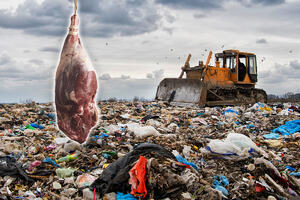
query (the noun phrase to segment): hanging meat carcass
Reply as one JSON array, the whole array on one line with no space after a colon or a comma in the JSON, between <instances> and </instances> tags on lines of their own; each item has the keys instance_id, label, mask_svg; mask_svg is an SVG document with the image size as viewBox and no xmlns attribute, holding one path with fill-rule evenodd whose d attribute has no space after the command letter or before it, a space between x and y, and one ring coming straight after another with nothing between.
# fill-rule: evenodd
<instances>
[{"instance_id":1,"label":"hanging meat carcass","mask_svg":"<svg viewBox=\"0 0 300 200\"><path fill-rule=\"evenodd\" d=\"M60 130L71 139L81 143L85 142L91 129L95 126L98 120L98 113L96 101L96 95L98 86L96 73L85 51L84 50L79 37L78 32L79 19L77 13L76 15L77 3L75 0L75 13L71 18L71 23L68 34L65 40L56 74L55 87L55 102L57 118L57 124Z\"/></svg>"}]
</instances>

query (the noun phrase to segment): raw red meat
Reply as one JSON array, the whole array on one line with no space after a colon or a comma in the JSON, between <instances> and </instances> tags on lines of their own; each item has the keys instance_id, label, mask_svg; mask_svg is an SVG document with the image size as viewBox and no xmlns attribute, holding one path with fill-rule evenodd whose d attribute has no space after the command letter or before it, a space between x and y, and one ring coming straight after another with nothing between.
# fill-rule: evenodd
<instances>
[{"instance_id":1,"label":"raw red meat","mask_svg":"<svg viewBox=\"0 0 300 200\"><path fill-rule=\"evenodd\" d=\"M61 55L60 62L56 71L55 92L55 101L57 117L57 123L60 130L71 139L81 143L85 142L91 129L95 126L98 120L98 112L96 102L96 95L98 86L96 74L90 61L82 46L78 33L79 18L75 13L71 18L71 24L69 29L69 33L65 40Z\"/></svg>"}]
</instances>

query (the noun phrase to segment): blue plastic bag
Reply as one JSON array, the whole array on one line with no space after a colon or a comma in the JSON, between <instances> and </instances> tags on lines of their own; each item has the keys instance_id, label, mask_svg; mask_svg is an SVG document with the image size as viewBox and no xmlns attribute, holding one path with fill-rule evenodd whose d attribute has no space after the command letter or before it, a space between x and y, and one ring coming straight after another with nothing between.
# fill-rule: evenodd
<instances>
[{"instance_id":1,"label":"blue plastic bag","mask_svg":"<svg viewBox=\"0 0 300 200\"><path fill-rule=\"evenodd\" d=\"M284 124L285 125L280 126L277 128L272 130L273 133L280 133L284 136L288 136L295 133L296 132L300 131L300 120L292 120L294 121L289 121Z\"/></svg>"},{"instance_id":2,"label":"blue plastic bag","mask_svg":"<svg viewBox=\"0 0 300 200\"><path fill-rule=\"evenodd\" d=\"M269 139L279 139L280 137L280 135L276 133L269 133L271 134L267 134L263 135L264 138Z\"/></svg>"},{"instance_id":3,"label":"blue plastic bag","mask_svg":"<svg viewBox=\"0 0 300 200\"><path fill-rule=\"evenodd\" d=\"M300 172L294 172L290 173L291 177L292 176L300 177Z\"/></svg>"},{"instance_id":4,"label":"blue plastic bag","mask_svg":"<svg viewBox=\"0 0 300 200\"><path fill-rule=\"evenodd\" d=\"M129 194L124 194L120 192L117 193L117 198L115 199L120 200L137 200L133 195Z\"/></svg>"},{"instance_id":5,"label":"blue plastic bag","mask_svg":"<svg viewBox=\"0 0 300 200\"><path fill-rule=\"evenodd\" d=\"M256 127L252 124L249 124L245 127L248 129L254 128Z\"/></svg>"},{"instance_id":6,"label":"blue plastic bag","mask_svg":"<svg viewBox=\"0 0 300 200\"><path fill-rule=\"evenodd\" d=\"M47 157L41 162L48 163L49 163L55 166L56 167L60 167L55 161L48 157Z\"/></svg>"},{"instance_id":7,"label":"blue plastic bag","mask_svg":"<svg viewBox=\"0 0 300 200\"><path fill-rule=\"evenodd\" d=\"M183 163L192 167L198 171L198 169L197 165L191 162L189 162L184 158L180 155L176 155L176 157L177 161Z\"/></svg>"},{"instance_id":8,"label":"blue plastic bag","mask_svg":"<svg viewBox=\"0 0 300 200\"><path fill-rule=\"evenodd\" d=\"M232 109L228 109L223 112L221 113L224 115L227 113L234 113L238 115L238 112Z\"/></svg>"},{"instance_id":9,"label":"blue plastic bag","mask_svg":"<svg viewBox=\"0 0 300 200\"><path fill-rule=\"evenodd\" d=\"M290 166L286 166L286 169L288 169L292 171L295 171L296 169Z\"/></svg>"},{"instance_id":10,"label":"blue plastic bag","mask_svg":"<svg viewBox=\"0 0 300 200\"><path fill-rule=\"evenodd\" d=\"M47 116L52 119L55 119L55 115L52 113L48 113Z\"/></svg>"},{"instance_id":11,"label":"blue plastic bag","mask_svg":"<svg viewBox=\"0 0 300 200\"><path fill-rule=\"evenodd\" d=\"M29 125L35 128L43 129L44 127L41 125L39 125L35 123L32 123Z\"/></svg>"},{"instance_id":12,"label":"blue plastic bag","mask_svg":"<svg viewBox=\"0 0 300 200\"><path fill-rule=\"evenodd\" d=\"M229 193L225 187L223 187L229 185L229 181L228 181L227 177L226 177L222 175L217 175L213 177L213 182L212 187L216 189L217 190L221 191L224 194L222 195L228 196L229 194Z\"/></svg>"}]
</instances>

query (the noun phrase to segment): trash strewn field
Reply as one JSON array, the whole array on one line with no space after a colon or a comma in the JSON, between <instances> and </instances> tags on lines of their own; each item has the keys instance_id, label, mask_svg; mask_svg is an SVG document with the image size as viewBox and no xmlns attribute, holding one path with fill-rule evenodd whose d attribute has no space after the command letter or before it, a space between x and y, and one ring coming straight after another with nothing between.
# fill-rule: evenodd
<instances>
[{"instance_id":1,"label":"trash strewn field","mask_svg":"<svg viewBox=\"0 0 300 200\"><path fill-rule=\"evenodd\" d=\"M299 199L300 191L300 155L299 151L300 141L300 122L299 105L290 103L269 105L258 103L252 106L191 108L176 107L158 102L102 102L98 104L101 111L100 122L92 131L86 143L82 145L71 141L57 130L53 104L0 104L0 199L190 199Z\"/></svg>"}]
</instances>

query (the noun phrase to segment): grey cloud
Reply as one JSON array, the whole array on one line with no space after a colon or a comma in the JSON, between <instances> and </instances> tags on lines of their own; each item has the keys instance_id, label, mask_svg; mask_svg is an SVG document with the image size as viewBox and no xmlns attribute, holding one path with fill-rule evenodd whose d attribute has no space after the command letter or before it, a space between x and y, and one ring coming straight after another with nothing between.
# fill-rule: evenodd
<instances>
[{"instance_id":1,"label":"grey cloud","mask_svg":"<svg viewBox=\"0 0 300 200\"><path fill-rule=\"evenodd\" d=\"M111 78L110 74L106 73L104 74L102 74L99 78L99 80L110 80Z\"/></svg>"},{"instance_id":2,"label":"grey cloud","mask_svg":"<svg viewBox=\"0 0 300 200\"><path fill-rule=\"evenodd\" d=\"M66 19L70 15L71 11L71 5L70 3L58 0L46 1L42 1L44 2L40 4L33 0L26 0L24 3L20 4L14 13L8 10L0 10L0 16L1 20L0 22L0 26L4 28L21 29L25 31L23 32L36 34L57 35L61 34L64 31L57 31L65 27L68 23Z\"/></svg>"},{"instance_id":3,"label":"grey cloud","mask_svg":"<svg viewBox=\"0 0 300 200\"><path fill-rule=\"evenodd\" d=\"M172 34L174 30L174 28L169 28L165 27L164 29L163 27L163 31L167 32L169 35L173 35Z\"/></svg>"},{"instance_id":4,"label":"grey cloud","mask_svg":"<svg viewBox=\"0 0 300 200\"><path fill-rule=\"evenodd\" d=\"M40 48L39 51L46 52L59 52L59 49L55 47L42 47L44 48Z\"/></svg>"},{"instance_id":5,"label":"grey cloud","mask_svg":"<svg viewBox=\"0 0 300 200\"><path fill-rule=\"evenodd\" d=\"M252 4L256 4L271 5L276 5L285 3L285 0L251 0Z\"/></svg>"},{"instance_id":6,"label":"grey cloud","mask_svg":"<svg viewBox=\"0 0 300 200\"><path fill-rule=\"evenodd\" d=\"M115 97L121 99L131 99L135 96L142 97L148 99L154 99L157 87L159 83L163 77L164 73L164 69L159 69L161 70L156 70L151 73L148 73L146 79L139 79L133 78L123 79L118 77L112 78L104 80L105 79L100 79L100 85L98 98L102 99L106 99L111 97Z\"/></svg>"},{"instance_id":7,"label":"grey cloud","mask_svg":"<svg viewBox=\"0 0 300 200\"><path fill-rule=\"evenodd\" d=\"M156 90L158 83L156 80L152 79L125 79L127 80L117 78L113 78L109 80L100 80L100 86L98 94L98 99L107 99L111 97L115 97L119 99L131 99L135 96L142 97L148 99L154 99Z\"/></svg>"},{"instance_id":8,"label":"grey cloud","mask_svg":"<svg viewBox=\"0 0 300 200\"><path fill-rule=\"evenodd\" d=\"M137 0L128 0L128 4L136 6L139 5L139 6L143 4L144 2L145 1Z\"/></svg>"},{"instance_id":9,"label":"grey cloud","mask_svg":"<svg viewBox=\"0 0 300 200\"><path fill-rule=\"evenodd\" d=\"M222 6L223 0L209 0L211 1L203 0L184 0L186 1L180 0L156 0L156 2L173 8L180 9L184 8L191 9L200 9L205 10L210 9L221 8Z\"/></svg>"},{"instance_id":10,"label":"grey cloud","mask_svg":"<svg viewBox=\"0 0 300 200\"><path fill-rule=\"evenodd\" d=\"M0 77L2 78L15 79L15 81L20 81L39 80L47 80L51 78L53 76L51 72L51 68L49 67L34 67L29 64L23 64L21 69L14 66L10 65L10 67L5 69L1 69L0 72Z\"/></svg>"},{"instance_id":11,"label":"grey cloud","mask_svg":"<svg viewBox=\"0 0 300 200\"><path fill-rule=\"evenodd\" d=\"M1 54L0 57L0 65L4 65L10 62L11 62L11 60L9 56L6 52L5 52Z\"/></svg>"},{"instance_id":12,"label":"grey cloud","mask_svg":"<svg viewBox=\"0 0 300 200\"><path fill-rule=\"evenodd\" d=\"M201 13L196 13L192 16L197 19L198 19L206 17L206 15Z\"/></svg>"},{"instance_id":13,"label":"grey cloud","mask_svg":"<svg viewBox=\"0 0 300 200\"><path fill-rule=\"evenodd\" d=\"M97 37L130 36L152 32L159 29L166 31L171 35L174 29L166 27L165 23L172 23L177 19L165 10L160 8L158 4L178 9L198 9L205 10L221 8L228 1L220 0L189 0L185 1L181 0L147 0L143 1L137 0L122 0L124 1L114 0L109 1L100 0L79 1L80 27L81 33L86 36ZM42 1L42 3L37 3L36 0L26 0L18 6L15 13L7 9L0 9L0 27L4 28L17 29L23 30L26 33L39 36L63 36L67 31L73 9L72 1L50 0L52 1ZM265 5L272 5L284 3L284 0L231 0L240 2L245 5L247 1L250 5L262 4ZM204 16L200 14L195 14L194 18L200 18Z\"/></svg>"},{"instance_id":14,"label":"grey cloud","mask_svg":"<svg viewBox=\"0 0 300 200\"><path fill-rule=\"evenodd\" d=\"M168 22L171 23L175 22L176 21L176 17L172 15L169 13L165 13L165 17Z\"/></svg>"},{"instance_id":15,"label":"grey cloud","mask_svg":"<svg viewBox=\"0 0 300 200\"><path fill-rule=\"evenodd\" d=\"M259 77L260 79L263 78L261 79L268 77L270 73L270 71L262 71L260 72L259 73Z\"/></svg>"},{"instance_id":16,"label":"grey cloud","mask_svg":"<svg viewBox=\"0 0 300 200\"><path fill-rule=\"evenodd\" d=\"M6 56L6 62L2 64L1 68L0 69L0 78L16 79L16 81L25 80L46 80L52 77L52 67L45 65L43 61L38 59L32 59L27 62L23 60L17 60L12 58L8 56ZM0 54L3 55L5 55L5 53ZM0 63L1 61L1 56L0 57Z\"/></svg>"},{"instance_id":17,"label":"grey cloud","mask_svg":"<svg viewBox=\"0 0 300 200\"><path fill-rule=\"evenodd\" d=\"M259 82L263 83L264 84L274 84L278 83L277 84L285 82L286 80L279 74L273 73L269 73L271 74L267 75L264 77L259 76Z\"/></svg>"},{"instance_id":18,"label":"grey cloud","mask_svg":"<svg viewBox=\"0 0 300 200\"><path fill-rule=\"evenodd\" d=\"M151 79L153 78L153 74L149 73L147 73L146 76L146 78Z\"/></svg>"},{"instance_id":19,"label":"grey cloud","mask_svg":"<svg viewBox=\"0 0 300 200\"><path fill-rule=\"evenodd\" d=\"M292 61L287 65L277 64L275 66L271 72L270 76L279 74L280 75L280 79L284 80L285 79L300 79L300 63L296 60Z\"/></svg>"},{"instance_id":20,"label":"grey cloud","mask_svg":"<svg viewBox=\"0 0 300 200\"><path fill-rule=\"evenodd\" d=\"M266 44L267 42L267 40L263 38L256 40L256 43L259 44Z\"/></svg>"},{"instance_id":21,"label":"grey cloud","mask_svg":"<svg viewBox=\"0 0 300 200\"><path fill-rule=\"evenodd\" d=\"M157 80L161 80L163 78L164 74L164 70L162 69L158 70L153 71L154 78Z\"/></svg>"},{"instance_id":22,"label":"grey cloud","mask_svg":"<svg viewBox=\"0 0 300 200\"><path fill-rule=\"evenodd\" d=\"M145 40L141 42L141 44L145 44L150 43L150 40Z\"/></svg>"},{"instance_id":23,"label":"grey cloud","mask_svg":"<svg viewBox=\"0 0 300 200\"><path fill-rule=\"evenodd\" d=\"M33 63L37 65L43 65L44 64L43 60L37 59L30 59L29 62L32 63Z\"/></svg>"},{"instance_id":24,"label":"grey cloud","mask_svg":"<svg viewBox=\"0 0 300 200\"><path fill-rule=\"evenodd\" d=\"M152 71L152 73L147 73L146 76L147 79L153 79L158 81L162 80L162 79L164 76L164 71L165 70L162 69L158 70Z\"/></svg>"},{"instance_id":25,"label":"grey cloud","mask_svg":"<svg viewBox=\"0 0 300 200\"><path fill-rule=\"evenodd\" d=\"M282 83L290 80L299 81L300 81L300 65L299 61L295 60L293 61L292 61L287 65L279 64L275 64L271 70L267 71L263 71L259 73L259 78L262 83L269 84Z\"/></svg>"},{"instance_id":26,"label":"grey cloud","mask_svg":"<svg viewBox=\"0 0 300 200\"><path fill-rule=\"evenodd\" d=\"M87 1L81 1L79 8L81 32L84 35L95 37L111 37L117 35L125 36L141 34L157 30L162 25L161 21L162 17L156 5L149 0L144 1L126 0L122 1L116 0L108 1L100 0L91 0ZM44 1L40 4L35 1L37 0L25 0L25 3L19 5L15 13L13 13L7 10L0 10L0 27L5 28L20 29L27 33L35 35L40 35L61 36L66 33L70 18L73 11L72 1L62 1L60 0Z\"/></svg>"},{"instance_id":27,"label":"grey cloud","mask_svg":"<svg viewBox=\"0 0 300 200\"><path fill-rule=\"evenodd\" d=\"M300 70L300 64L296 59L295 61L291 61L290 63L290 67L295 70ZM299 77L300 77L300 76L298 73Z\"/></svg>"},{"instance_id":28,"label":"grey cloud","mask_svg":"<svg viewBox=\"0 0 300 200\"><path fill-rule=\"evenodd\" d=\"M224 4L225 4L229 1L219 0L184 0L186 1L180 0L156 0L157 3L170 7L177 9L188 9L199 10L199 9L203 10L207 10L218 9L223 8ZM267 6L277 5L285 3L285 0L230 0L232 1L236 1L241 3L242 5L247 6L254 6L259 4Z\"/></svg>"},{"instance_id":29,"label":"grey cloud","mask_svg":"<svg viewBox=\"0 0 300 200\"><path fill-rule=\"evenodd\" d=\"M6 83L7 87L0 87L0 92L6 95L0 95L0 102L18 102L19 98L29 98L41 102L53 101L53 92L52 94L54 84L53 75L55 67L46 66L44 65L40 66L38 60L31 60L26 62L21 60L16 60L8 57L10 61L0 67L0 84ZM164 70L157 70L150 73L152 78L138 79L128 77L130 76L123 75L119 77L112 78L110 74L102 74L99 78L99 86L98 99L107 99L111 97L115 97L121 99L132 99L134 96L143 97L147 99L154 99L157 86L161 78L163 78L163 74ZM0 53L1 56L4 53Z\"/></svg>"},{"instance_id":30,"label":"grey cloud","mask_svg":"<svg viewBox=\"0 0 300 200\"><path fill-rule=\"evenodd\" d=\"M239 2L243 5L246 6L254 6L258 5L271 6L283 4L287 1L283 0L236 0Z\"/></svg>"},{"instance_id":31,"label":"grey cloud","mask_svg":"<svg viewBox=\"0 0 300 200\"><path fill-rule=\"evenodd\" d=\"M30 80L22 81L17 81L14 79L1 79L0 77L0 83L1 85L5 85L4 87L0 87L0 102L5 103L19 103L27 99L31 99L38 102L48 102L53 101L52 92L53 91L52 84L48 81L50 80L44 80L28 81Z\"/></svg>"},{"instance_id":32,"label":"grey cloud","mask_svg":"<svg viewBox=\"0 0 300 200\"><path fill-rule=\"evenodd\" d=\"M121 75L121 77L120 78L124 80L129 79L130 79L130 76L128 75Z\"/></svg>"},{"instance_id":33,"label":"grey cloud","mask_svg":"<svg viewBox=\"0 0 300 200\"><path fill-rule=\"evenodd\" d=\"M100 6L100 2L102 1L96 0L88 0L90 1L86 1L83 3L79 2L79 10L84 13L92 13L97 12L97 8ZM71 1L70 1L71 3L73 2Z\"/></svg>"}]
</instances>

